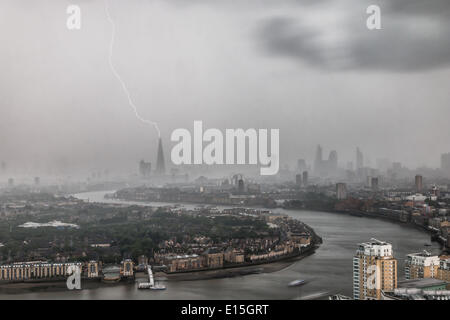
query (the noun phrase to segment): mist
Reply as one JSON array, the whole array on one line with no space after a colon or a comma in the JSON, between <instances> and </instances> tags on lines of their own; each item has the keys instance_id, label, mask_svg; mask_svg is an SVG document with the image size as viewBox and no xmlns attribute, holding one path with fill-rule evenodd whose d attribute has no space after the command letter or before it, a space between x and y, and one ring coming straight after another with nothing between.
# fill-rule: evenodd
<instances>
[{"instance_id":1,"label":"mist","mask_svg":"<svg viewBox=\"0 0 450 320\"><path fill-rule=\"evenodd\" d=\"M425 165L438 168L441 153L450 151L449 100L450 53L449 26L445 13L450 11L450 2L434 0L440 11L421 10L419 1L396 1L394 6L381 0L383 30L371 31L365 27L366 9L371 1L280 1L276 7L269 1L248 2L240 1L179 1L109 0L111 15L116 23L116 35L112 61L125 82L141 116L159 124L168 162L171 146L170 133L177 128L192 130L194 120L201 120L207 128L274 128L280 130L280 164L294 165L299 157L311 164L317 143L322 145L326 156L332 149L338 152L340 166L354 159L357 145L374 166L377 158L388 158L412 167ZM104 1L3 0L0 5L0 159L16 171L49 172L58 168L71 172L96 169L136 170L138 160L145 159L155 163L158 137L155 129L137 119L108 63L111 28L106 16ZM71 4L81 6L82 30L68 30L66 7Z\"/></svg>"}]
</instances>

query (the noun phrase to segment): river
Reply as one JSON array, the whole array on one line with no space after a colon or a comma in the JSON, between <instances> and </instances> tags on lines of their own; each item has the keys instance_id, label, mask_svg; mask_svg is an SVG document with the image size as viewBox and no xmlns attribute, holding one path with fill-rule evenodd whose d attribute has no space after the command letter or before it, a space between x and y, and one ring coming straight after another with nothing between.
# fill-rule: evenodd
<instances>
[{"instance_id":1,"label":"river","mask_svg":"<svg viewBox=\"0 0 450 320\"><path fill-rule=\"evenodd\" d=\"M96 288L77 291L62 291L57 292L47 291L13 294L0 294L0 299L305 299L325 297L327 293L341 293L348 296L352 296L352 258L357 248L357 244L375 238L389 242L393 245L394 255L399 261L399 269L398 276L401 281L404 277L404 259L406 254L420 251L425 249L436 254L440 252L438 243L431 243L432 247L425 247L424 243L430 243L430 236L425 232L403 225L373 218L357 217L333 213L310 211L275 209L274 212L287 214L304 222L313 228L323 239L323 243L314 254L296 262L283 270L271 273L249 275L232 278L190 281L166 281L167 290L157 291L137 290L136 286L132 284ZM96 202L131 203L129 202L103 199L105 192L90 192L74 196ZM299 287L287 287L288 282L296 279L306 279L307 283ZM160 206L168 203L138 203L142 205ZM188 208L196 205L183 205Z\"/></svg>"}]
</instances>

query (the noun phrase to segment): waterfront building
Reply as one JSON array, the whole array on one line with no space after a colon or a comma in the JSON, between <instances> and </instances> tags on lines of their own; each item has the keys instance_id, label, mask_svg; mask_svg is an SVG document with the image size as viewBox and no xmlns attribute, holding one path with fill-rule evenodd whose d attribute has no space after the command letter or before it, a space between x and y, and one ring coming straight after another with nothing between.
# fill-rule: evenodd
<instances>
[{"instance_id":1,"label":"waterfront building","mask_svg":"<svg viewBox=\"0 0 450 320\"><path fill-rule=\"evenodd\" d=\"M188 255L178 255L170 254L168 255L162 255L158 257L159 262L167 266L167 271L170 272L188 271L192 270L201 269L205 267L205 258L196 254Z\"/></svg>"},{"instance_id":2,"label":"waterfront building","mask_svg":"<svg viewBox=\"0 0 450 320\"><path fill-rule=\"evenodd\" d=\"M428 251L424 251L420 253L416 253L408 254L405 263L405 278L407 279L434 278L437 276L437 271L439 267L440 261L439 257L431 255Z\"/></svg>"},{"instance_id":3,"label":"waterfront building","mask_svg":"<svg viewBox=\"0 0 450 320\"><path fill-rule=\"evenodd\" d=\"M356 254L353 259L353 297L357 300L375 299L377 300L381 299L381 291L393 291L397 286L397 261L393 255L392 245L386 242L380 241L372 238L369 242L359 244Z\"/></svg>"},{"instance_id":4,"label":"waterfront building","mask_svg":"<svg viewBox=\"0 0 450 320\"><path fill-rule=\"evenodd\" d=\"M99 265L98 261L97 261L92 260L88 262L87 267L87 274L88 278L95 278L99 276Z\"/></svg>"},{"instance_id":5,"label":"waterfront building","mask_svg":"<svg viewBox=\"0 0 450 320\"><path fill-rule=\"evenodd\" d=\"M229 248L229 249L225 251L224 256L224 260L225 262L235 264L240 263L244 263L244 257L245 259L244 253L233 248Z\"/></svg>"},{"instance_id":6,"label":"waterfront building","mask_svg":"<svg viewBox=\"0 0 450 320\"><path fill-rule=\"evenodd\" d=\"M134 264L132 260L130 259L125 259L121 264L120 274L125 277L132 277L134 274Z\"/></svg>"},{"instance_id":7,"label":"waterfront building","mask_svg":"<svg viewBox=\"0 0 450 320\"><path fill-rule=\"evenodd\" d=\"M219 252L216 250L212 249L208 249L204 254L204 255L206 259L206 266L209 268L219 268L223 267L224 257L224 256L223 252Z\"/></svg>"},{"instance_id":8,"label":"waterfront building","mask_svg":"<svg viewBox=\"0 0 450 320\"><path fill-rule=\"evenodd\" d=\"M447 290L447 282L438 280L430 278L424 279L417 279L409 280L398 282L398 287L392 290L388 290L382 291L381 300L450 300L450 290Z\"/></svg>"},{"instance_id":9,"label":"waterfront building","mask_svg":"<svg viewBox=\"0 0 450 320\"><path fill-rule=\"evenodd\" d=\"M441 256L440 259L440 264L438 269L436 278L445 281L450 282L450 256Z\"/></svg>"},{"instance_id":10,"label":"waterfront building","mask_svg":"<svg viewBox=\"0 0 450 320\"><path fill-rule=\"evenodd\" d=\"M60 277L64 277L70 274L68 272L70 266L75 266L80 268L81 271L82 264L77 262L69 263L50 263L43 261L34 261L30 262L21 262L15 263L8 265L4 265L0 266L0 280L7 281L21 281L35 279L40 279Z\"/></svg>"}]
</instances>

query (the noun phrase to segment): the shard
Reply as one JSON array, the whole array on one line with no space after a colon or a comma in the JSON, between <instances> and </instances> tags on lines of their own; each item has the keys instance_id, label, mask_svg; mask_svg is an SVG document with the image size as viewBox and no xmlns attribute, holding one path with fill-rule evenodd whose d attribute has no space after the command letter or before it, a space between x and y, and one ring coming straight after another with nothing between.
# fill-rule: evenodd
<instances>
[{"instance_id":1,"label":"the shard","mask_svg":"<svg viewBox=\"0 0 450 320\"><path fill-rule=\"evenodd\" d=\"M165 165L164 154L162 144L162 140L163 139L159 138L158 149L156 167L156 174L159 175L164 175L165 173Z\"/></svg>"}]
</instances>

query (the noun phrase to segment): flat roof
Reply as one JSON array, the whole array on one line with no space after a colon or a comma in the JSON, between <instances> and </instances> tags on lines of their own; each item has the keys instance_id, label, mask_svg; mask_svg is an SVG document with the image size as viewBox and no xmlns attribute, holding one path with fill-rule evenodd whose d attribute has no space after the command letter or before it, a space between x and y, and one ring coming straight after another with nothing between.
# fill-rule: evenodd
<instances>
[{"instance_id":1,"label":"flat roof","mask_svg":"<svg viewBox=\"0 0 450 320\"><path fill-rule=\"evenodd\" d=\"M415 279L400 281L398 283L398 288L421 288L435 286L442 285L446 285L446 281L444 281L432 278L425 278L421 279Z\"/></svg>"}]
</instances>

